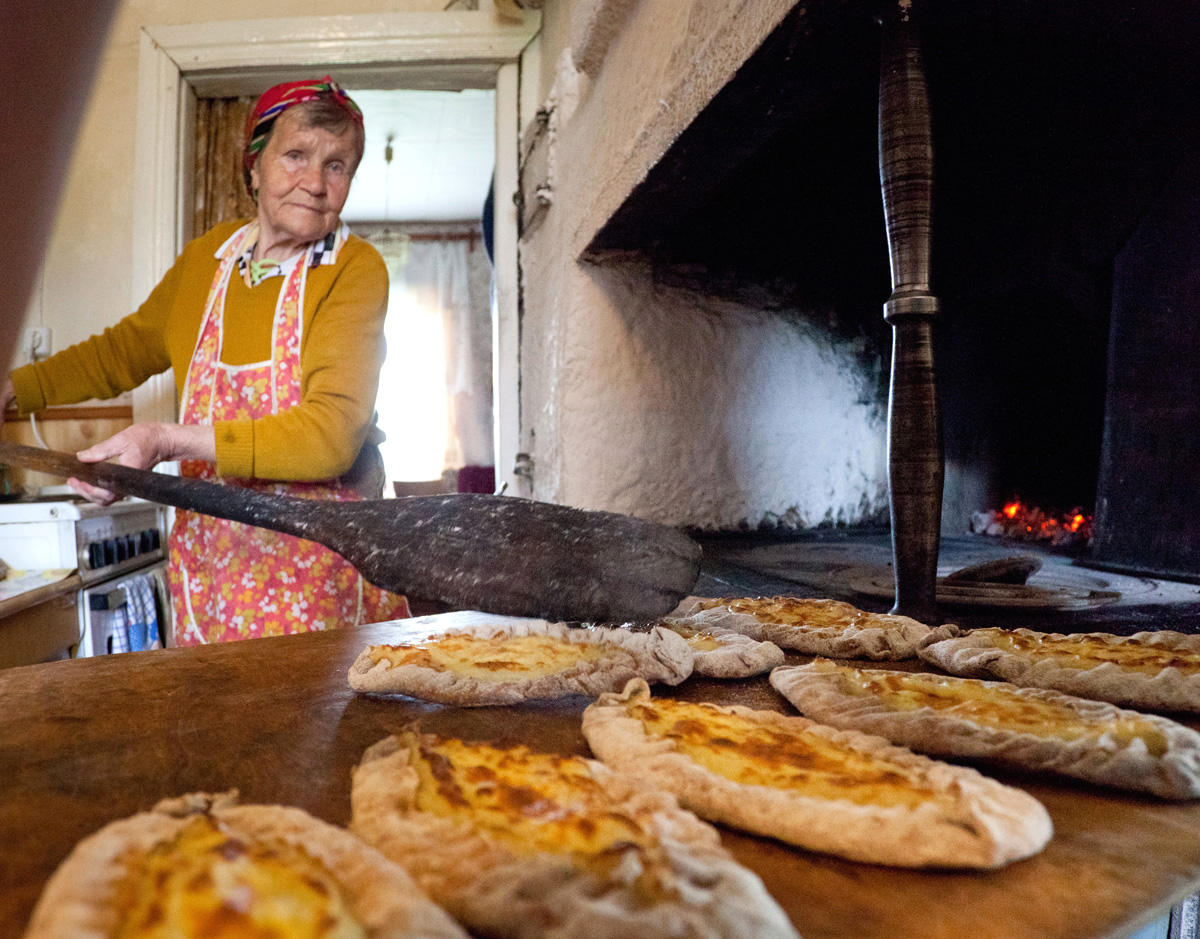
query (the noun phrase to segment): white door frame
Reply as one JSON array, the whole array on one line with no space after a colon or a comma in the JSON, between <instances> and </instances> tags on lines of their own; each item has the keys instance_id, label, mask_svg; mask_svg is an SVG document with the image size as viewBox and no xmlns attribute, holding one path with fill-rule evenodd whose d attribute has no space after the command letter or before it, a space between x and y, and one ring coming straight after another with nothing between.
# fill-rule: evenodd
<instances>
[{"instance_id":1,"label":"white door frame","mask_svg":"<svg viewBox=\"0 0 1200 939\"><path fill-rule=\"evenodd\" d=\"M421 66L478 73L494 67L496 95L496 173L494 236L496 294L493 391L497 485L507 482L510 493L519 490L512 471L519 448L519 348L516 191L519 130L531 115L519 114L522 84L536 86L537 76L521 74L522 53L540 29L540 12L527 10L522 21L500 18L487 2L476 11L339 16L234 21L144 28L140 36L131 293L134 307L145 299L181 252L190 200L196 87L219 83L227 95L240 83L247 93L261 89L264 74L304 76L314 71L335 71L340 75L386 73L389 68ZM170 372L152 379L134 392L134 420L175 420L175 387Z\"/></svg>"}]
</instances>

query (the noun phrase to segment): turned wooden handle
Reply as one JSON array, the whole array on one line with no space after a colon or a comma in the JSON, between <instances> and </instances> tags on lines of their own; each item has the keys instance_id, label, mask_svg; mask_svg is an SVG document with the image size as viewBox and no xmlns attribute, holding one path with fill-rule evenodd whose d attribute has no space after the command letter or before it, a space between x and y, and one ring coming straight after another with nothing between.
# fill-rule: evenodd
<instances>
[{"instance_id":1,"label":"turned wooden handle","mask_svg":"<svg viewBox=\"0 0 1200 939\"><path fill-rule=\"evenodd\" d=\"M899 6L894 16L884 21L879 102L880 173L891 268L892 293L884 307L885 320L894 328L889 405L888 473L896 596L894 611L927 622L936 621L936 576L940 537L944 460L934 367L932 325L939 304L930 291L930 261L932 226L933 154L928 97L918 32L907 4Z\"/></svg>"}]
</instances>

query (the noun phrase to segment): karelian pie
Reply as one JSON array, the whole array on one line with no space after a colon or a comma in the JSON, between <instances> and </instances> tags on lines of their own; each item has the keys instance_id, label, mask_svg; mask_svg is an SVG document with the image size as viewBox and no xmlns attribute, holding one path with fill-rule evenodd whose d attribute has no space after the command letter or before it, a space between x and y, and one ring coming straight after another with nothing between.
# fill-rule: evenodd
<instances>
[{"instance_id":1,"label":"karelian pie","mask_svg":"<svg viewBox=\"0 0 1200 939\"><path fill-rule=\"evenodd\" d=\"M652 698L647 684L634 679L621 694L604 694L584 711L583 732L594 753L616 770L645 778L648 784L674 792L683 806L709 820L816 851L853 860L902 867L995 868L1041 851L1052 835L1052 824L1044 807L1027 793L991 780L973 770L936 761L896 746L879 737L825 726L808 719L764 710Z\"/></svg>"},{"instance_id":2,"label":"karelian pie","mask_svg":"<svg viewBox=\"0 0 1200 939\"><path fill-rule=\"evenodd\" d=\"M736 863L722 848L716 830L680 808L673 797L613 771L596 761L438 738L409 731L370 746L352 777L352 830L387 855L406 867L420 887L474 934L519 939L686 939L798 939L794 928L756 875Z\"/></svg>"},{"instance_id":3,"label":"karelian pie","mask_svg":"<svg viewBox=\"0 0 1200 939\"><path fill-rule=\"evenodd\" d=\"M765 673L785 662L784 652L774 643L758 640L744 634L720 627L703 625L679 619L663 619L661 624L685 637L694 652L694 674L716 678L731 679L746 678Z\"/></svg>"},{"instance_id":4,"label":"karelian pie","mask_svg":"<svg viewBox=\"0 0 1200 939\"><path fill-rule=\"evenodd\" d=\"M1068 776L1107 786L1145 792L1169 799L1200 798L1200 733L1167 719L1045 689L1021 688L1008 683L930 674L856 668L818 659L809 664L775 669L770 683L807 716L827 725L874 734L927 754L975 759L1006 767Z\"/></svg>"},{"instance_id":5,"label":"karelian pie","mask_svg":"<svg viewBox=\"0 0 1200 939\"><path fill-rule=\"evenodd\" d=\"M1065 635L1018 629L981 628L932 644L920 651L921 658L959 676L979 678L997 677L1017 685L1044 688L1139 709L1200 712L1200 636L1168 631L1147 631L1124 637L1103 633Z\"/></svg>"},{"instance_id":6,"label":"karelian pie","mask_svg":"<svg viewBox=\"0 0 1200 939\"><path fill-rule=\"evenodd\" d=\"M694 657L692 649L681 635L660 625L643 634L617 628L592 627L572 628L560 623L510 619L506 621L484 622L396 645L370 645L360 654L349 671L349 685L359 692L396 693L438 703L465 706L506 705L542 698L553 698L579 694L594 697L603 692L620 688L632 677L675 685L691 675Z\"/></svg>"},{"instance_id":7,"label":"karelian pie","mask_svg":"<svg viewBox=\"0 0 1200 939\"><path fill-rule=\"evenodd\" d=\"M906 616L869 613L842 601L775 596L713 599L689 598L672 615L696 626L719 626L808 655L889 660L913 658L922 644L958 634L957 626L947 625L934 629Z\"/></svg>"},{"instance_id":8,"label":"karelian pie","mask_svg":"<svg viewBox=\"0 0 1200 939\"><path fill-rule=\"evenodd\" d=\"M49 880L34 911L25 939L185 937L253 936L257 939L364 939L468 939L464 930L419 891L405 870L345 830L315 819L300 809L274 805L236 806L236 792L217 796L199 793L161 802L153 810L115 821L80 842Z\"/></svg>"}]
</instances>

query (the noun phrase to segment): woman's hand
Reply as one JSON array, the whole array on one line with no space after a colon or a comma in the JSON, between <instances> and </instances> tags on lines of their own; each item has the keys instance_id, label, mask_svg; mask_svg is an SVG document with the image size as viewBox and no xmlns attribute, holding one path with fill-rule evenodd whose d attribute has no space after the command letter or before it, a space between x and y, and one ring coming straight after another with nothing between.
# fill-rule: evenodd
<instances>
[{"instance_id":1,"label":"woman's hand","mask_svg":"<svg viewBox=\"0 0 1200 939\"><path fill-rule=\"evenodd\" d=\"M80 461L89 463L113 460L119 464L139 469L151 469L160 462L176 460L191 460L216 461L215 436L212 426L148 422L133 425L106 440L76 454ZM114 493L72 477L68 482L71 487L90 501L103 505L111 504L116 498Z\"/></svg>"}]
</instances>

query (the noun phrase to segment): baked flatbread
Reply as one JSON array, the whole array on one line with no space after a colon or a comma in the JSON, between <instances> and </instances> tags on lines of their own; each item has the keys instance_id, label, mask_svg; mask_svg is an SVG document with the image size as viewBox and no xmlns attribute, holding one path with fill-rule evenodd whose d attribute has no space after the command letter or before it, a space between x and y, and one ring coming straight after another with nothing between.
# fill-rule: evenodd
<instances>
[{"instance_id":1,"label":"baked flatbread","mask_svg":"<svg viewBox=\"0 0 1200 939\"><path fill-rule=\"evenodd\" d=\"M437 635L400 644L367 646L349 670L349 685L359 692L398 693L434 702L463 706L507 705L540 698L553 698L579 694L592 696L621 687L632 677L671 684L682 682L692 672L694 653L682 635L660 626L645 633L593 626L575 628L539 620L509 620L448 629Z\"/></svg>"},{"instance_id":2,"label":"baked flatbread","mask_svg":"<svg viewBox=\"0 0 1200 939\"><path fill-rule=\"evenodd\" d=\"M743 633L719 627L698 624L679 619L664 619L661 624L683 636L691 647L694 655L694 673L703 676L728 679L743 678L765 673L785 662L784 652L774 643L755 639Z\"/></svg>"},{"instance_id":3,"label":"baked flatbread","mask_svg":"<svg viewBox=\"0 0 1200 939\"><path fill-rule=\"evenodd\" d=\"M151 811L115 821L79 843L48 882L33 913L25 939L241 935L281 939L387 937L391 939L467 939L466 933L444 912L419 891L405 870L343 829L321 822L299 809L272 805L237 806L235 792L219 796L198 793L161 803Z\"/></svg>"},{"instance_id":4,"label":"baked flatbread","mask_svg":"<svg viewBox=\"0 0 1200 939\"><path fill-rule=\"evenodd\" d=\"M698 626L719 626L805 654L883 660L913 659L922 644L958 634L957 626L947 625L934 629L911 618L897 615L868 613L842 601L777 596L715 599L690 598L672 614Z\"/></svg>"},{"instance_id":5,"label":"baked flatbread","mask_svg":"<svg viewBox=\"0 0 1200 939\"><path fill-rule=\"evenodd\" d=\"M810 664L776 669L770 679L772 685L807 716L822 723L883 736L895 743L929 754L976 759L1011 768L1069 776L1104 785L1150 793L1167 799L1200 798L1200 734L1171 720L1045 689L1022 688L1006 683L929 674L854 668L819 659Z\"/></svg>"},{"instance_id":6,"label":"baked flatbread","mask_svg":"<svg viewBox=\"0 0 1200 939\"><path fill-rule=\"evenodd\" d=\"M1168 631L1140 632L1126 638L1100 632L1069 635L983 627L933 644L921 650L920 657L956 675L981 678L997 677L1017 685L1047 688L1082 697L1148 710L1200 712L1200 636Z\"/></svg>"},{"instance_id":7,"label":"baked flatbread","mask_svg":"<svg viewBox=\"0 0 1200 939\"><path fill-rule=\"evenodd\" d=\"M353 831L408 869L419 885L475 934L520 939L610 939L676 937L724 939L796 939L796 932L756 875L735 863L723 849L715 830L678 806L674 798L586 759L534 753L523 747L506 749L406 732L370 747L354 772L352 789Z\"/></svg>"},{"instance_id":8,"label":"baked flatbread","mask_svg":"<svg viewBox=\"0 0 1200 939\"><path fill-rule=\"evenodd\" d=\"M605 694L585 710L582 729L594 753L615 769L645 778L651 784L675 793L682 805L709 820L850 860L905 867L994 868L1041 851L1053 832L1050 818L1042 805L1026 793L991 780L973 770L931 760L875 736L831 728L804 718L767 711L651 698L647 684L634 679L621 694Z\"/></svg>"}]
</instances>

